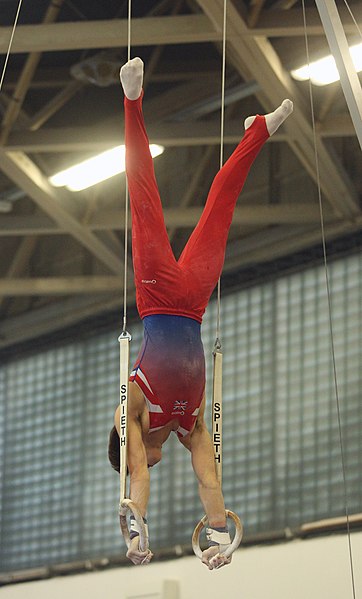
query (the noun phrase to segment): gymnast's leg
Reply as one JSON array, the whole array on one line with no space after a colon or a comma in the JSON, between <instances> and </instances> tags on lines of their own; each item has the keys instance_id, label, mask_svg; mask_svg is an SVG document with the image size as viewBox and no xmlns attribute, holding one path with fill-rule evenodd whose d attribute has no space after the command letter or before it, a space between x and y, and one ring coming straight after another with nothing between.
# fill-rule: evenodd
<instances>
[{"instance_id":1,"label":"gymnast's leg","mask_svg":"<svg viewBox=\"0 0 362 599\"><path fill-rule=\"evenodd\" d=\"M217 174L211 186L203 213L184 250L179 260L179 265L188 272L188 276L195 283L194 292L198 294L197 301L205 307L220 275L224 260L227 238L236 202L242 189L251 166L263 145L282 123L292 111L293 105L290 100L286 100L273 112L267 115L248 117L244 123L245 131L243 138L231 156Z\"/></svg>"},{"instance_id":2,"label":"gymnast's leg","mask_svg":"<svg viewBox=\"0 0 362 599\"><path fill-rule=\"evenodd\" d=\"M146 307L150 283L157 278L157 272L175 268L177 264L169 242L164 220L161 201L155 176L153 162L149 148L149 142L143 119L142 108L143 61L139 58L134 58L122 67L120 73L121 82L124 90L126 162L126 170L129 188L132 217L132 248L136 287L143 298L139 307L142 311Z\"/></svg>"}]
</instances>

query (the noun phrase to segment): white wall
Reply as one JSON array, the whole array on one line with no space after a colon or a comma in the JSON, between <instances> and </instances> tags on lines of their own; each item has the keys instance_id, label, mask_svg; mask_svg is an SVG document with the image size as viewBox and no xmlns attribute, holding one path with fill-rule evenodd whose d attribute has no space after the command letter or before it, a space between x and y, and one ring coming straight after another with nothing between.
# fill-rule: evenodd
<instances>
[{"instance_id":1,"label":"white wall","mask_svg":"<svg viewBox=\"0 0 362 599\"><path fill-rule=\"evenodd\" d=\"M1 599L162 599L348 599L353 597L349 564L348 543L346 535L338 535L330 537L294 541L284 544L241 549L234 554L232 565L217 571L208 571L196 557L188 557L167 562L153 563L147 566L113 569L104 571L7 586L0 589ZM357 598L362 596L362 533L352 533L352 544ZM164 584L165 593L160 592L164 580L179 582Z\"/></svg>"}]
</instances>

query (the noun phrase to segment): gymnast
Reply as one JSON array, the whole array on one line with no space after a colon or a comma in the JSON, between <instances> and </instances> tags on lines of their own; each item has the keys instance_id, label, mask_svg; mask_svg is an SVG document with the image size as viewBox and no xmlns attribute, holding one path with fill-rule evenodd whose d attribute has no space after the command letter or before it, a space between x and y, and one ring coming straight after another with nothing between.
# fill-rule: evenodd
<instances>
[{"instance_id":1,"label":"gymnast","mask_svg":"<svg viewBox=\"0 0 362 599\"><path fill-rule=\"evenodd\" d=\"M143 61L135 57L121 68L120 75L124 93L126 161L132 219L132 247L137 307L144 326L144 340L130 376L128 413L128 467L130 475L130 497L137 505L145 521L150 489L149 469L161 460L163 445L173 430L180 441L191 453L192 465L198 481L200 499L208 519L207 537L209 547L202 553L202 562L211 570L230 563L231 559L220 555L230 543L222 491L216 475L212 441L204 421L205 399L205 362L200 330L203 314L222 270L227 239L235 205L253 161L264 144L293 110L292 101L286 100L273 112L264 116L256 115L244 120L245 133L240 143L216 176L211 186L204 210L179 259L175 259L168 237L142 113L143 83ZM153 557L152 551L140 551L137 523L131 518L131 543L126 556L135 564L148 563ZM119 470L119 408L117 408L109 442L109 458L114 469Z\"/></svg>"}]
</instances>

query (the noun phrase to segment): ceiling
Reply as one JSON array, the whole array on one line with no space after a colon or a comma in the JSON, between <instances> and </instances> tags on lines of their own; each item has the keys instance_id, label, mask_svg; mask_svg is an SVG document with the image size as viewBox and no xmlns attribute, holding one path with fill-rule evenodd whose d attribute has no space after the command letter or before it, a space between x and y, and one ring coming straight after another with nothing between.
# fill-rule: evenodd
<instances>
[{"instance_id":1,"label":"ceiling","mask_svg":"<svg viewBox=\"0 0 362 599\"><path fill-rule=\"evenodd\" d=\"M118 77L119 66L127 60L127 2L112 0L39 0L22 4L0 98L1 133L0 166L0 348L74 323L121 306L123 288L125 176L121 175L77 194L51 186L47 178L58 170L123 142L122 92ZM308 83L295 82L288 72L306 62L306 48L301 4L292 0L228 0L227 23L224 159L228 156L242 135L242 122L247 115L272 110L285 96L294 100L294 113L262 151L254 165L238 203L230 235L224 273L226 278L267 265L272 261L297 254L320 243L321 235L315 155L317 149L326 240L351 238L362 231L362 154L340 83L313 89L313 108L315 123L315 143ZM223 0L133 0L131 31L132 56L140 55L145 63L145 89L144 110L150 141L165 145L165 153L154 162L164 208L165 218L174 251L178 256L198 218L209 187L220 161L220 103L221 93ZM330 52L314 2L306 2L310 60ZM5 58L18 4L18 0L0 0L0 51ZM336 0L349 42L358 41L358 31L342 0ZM356 1L350 5L355 18L362 28L362 4ZM132 274L129 261L129 305L134 303Z\"/></svg>"}]
</instances>

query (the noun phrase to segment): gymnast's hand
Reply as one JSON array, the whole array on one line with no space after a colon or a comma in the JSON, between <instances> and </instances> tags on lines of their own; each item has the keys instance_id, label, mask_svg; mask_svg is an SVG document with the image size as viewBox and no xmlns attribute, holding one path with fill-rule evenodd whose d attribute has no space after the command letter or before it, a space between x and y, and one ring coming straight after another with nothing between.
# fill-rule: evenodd
<instances>
[{"instance_id":1,"label":"gymnast's hand","mask_svg":"<svg viewBox=\"0 0 362 599\"><path fill-rule=\"evenodd\" d=\"M148 564L151 560L154 554L148 549L145 551L141 551L139 545L139 536L136 536L131 540L129 548L127 552L127 558L131 560L133 564L137 565L141 565Z\"/></svg>"},{"instance_id":2,"label":"gymnast's hand","mask_svg":"<svg viewBox=\"0 0 362 599\"><path fill-rule=\"evenodd\" d=\"M210 547L202 552L202 563L206 565L209 570L218 569L222 567L231 563L232 556L226 557L220 552L220 548L219 544L214 546Z\"/></svg>"}]
</instances>

